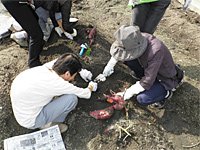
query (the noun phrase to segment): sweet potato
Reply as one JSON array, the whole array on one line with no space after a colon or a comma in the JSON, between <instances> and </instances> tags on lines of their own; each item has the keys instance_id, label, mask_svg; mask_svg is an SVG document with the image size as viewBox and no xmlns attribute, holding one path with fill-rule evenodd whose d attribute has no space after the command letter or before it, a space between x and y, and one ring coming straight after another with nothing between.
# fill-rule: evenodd
<instances>
[{"instance_id":1,"label":"sweet potato","mask_svg":"<svg viewBox=\"0 0 200 150\"><path fill-rule=\"evenodd\" d=\"M125 106L119 104L115 104L114 106L113 104L114 109L119 110L121 110L125 108Z\"/></svg>"},{"instance_id":2,"label":"sweet potato","mask_svg":"<svg viewBox=\"0 0 200 150\"><path fill-rule=\"evenodd\" d=\"M110 118L113 114L114 113L114 109L113 106L100 110L98 110L90 112L90 116L94 117L96 119L106 119Z\"/></svg>"},{"instance_id":3,"label":"sweet potato","mask_svg":"<svg viewBox=\"0 0 200 150\"><path fill-rule=\"evenodd\" d=\"M124 105L125 103L125 101L124 101L122 96L117 95L114 91L110 90L111 96L109 95L104 94L104 96L106 99L110 99L114 100L115 103L120 103L118 104Z\"/></svg>"},{"instance_id":4,"label":"sweet potato","mask_svg":"<svg viewBox=\"0 0 200 150\"><path fill-rule=\"evenodd\" d=\"M90 40L90 45L91 45L95 42L94 39L96 35L96 32L94 28L87 28L86 30L89 34L89 36L88 36Z\"/></svg>"}]
</instances>

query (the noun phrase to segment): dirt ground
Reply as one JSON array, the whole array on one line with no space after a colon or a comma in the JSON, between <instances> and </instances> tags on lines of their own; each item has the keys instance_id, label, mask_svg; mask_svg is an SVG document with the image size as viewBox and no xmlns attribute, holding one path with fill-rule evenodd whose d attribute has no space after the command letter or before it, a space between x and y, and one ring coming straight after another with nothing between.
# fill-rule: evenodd
<instances>
[{"instance_id":1,"label":"dirt ground","mask_svg":"<svg viewBox=\"0 0 200 150\"><path fill-rule=\"evenodd\" d=\"M99 83L97 92L94 92L90 100L80 99L77 108L69 114L64 123L69 124L69 129L66 133L62 134L63 140L67 150L122 150L155 149L196 150L200 150L200 117L199 113L200 83L200 63L199 59L200 41L200 15L188 10L186 13L182 12L182 5L175 0L173 0L166 12L157 29L155 35L167 45L171 52L176 63L180 64L185 73L185 81L181 88L175 92L172 98L163 109L155 109L150 106L141 106L133 97L130 102L131 106L129 112L129 118L126 119L125 111L115 111L112 117L106 120L96 120L89 115L90 111L101 109L111 106L112 104L96 101L97 97L102 97L103 93L108 94L110 89L116 92L121 88L125 88L136 82L129 74L129 70L120 62L115 68L115 73L104 82ZM71 17L76 17L80 19L74 26L78 31L78 35L72 42L64 37L60 38L53 30L50 40L44 45L44 50L41 54L41 61L44 63L54 59L66 52L72 52L78 55L84 67L91 71L94 78L101 72L108 61L110 57L109 50L112 43L114 41L113 34L121 25L130 25L131 9L127 5L128 1L116 0L77 0L73 5ZM21 48L14 42L9 39L4 39L0 45L0 114L0 149L3 149L3 140L10 137L33 132L33 130L29 130L22 127L17 123L13 115L10 100L9 93L11 82L19 73L28 68L27 59L28 61L28 52L26 48ZM89 43L87 36L88 35L85 31L88 25L93 25L97 32L95 43L91 47L92 51L91 55L79 55L80 45L86 42ZM83 87L87 87L87 83L77 76L74 82L77 86ZM130 124L131 126L127 131L132 135L125 138L126 133L121 130L121 138L118 125L127 128ZM108 134L104 130L113 127Z\"/></svg>"}]
</instances>

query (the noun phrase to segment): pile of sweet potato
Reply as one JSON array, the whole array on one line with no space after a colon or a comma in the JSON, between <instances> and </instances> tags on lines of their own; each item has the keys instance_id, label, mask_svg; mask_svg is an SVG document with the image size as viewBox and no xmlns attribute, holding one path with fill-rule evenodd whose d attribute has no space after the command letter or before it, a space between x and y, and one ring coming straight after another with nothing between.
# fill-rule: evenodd
<instances>
[{"instance_id":1,"label":"pile of sweet potato","mask_svg":"<svg viewBox=\"0 0 200 150\"><path fill-rule=\"evenodd\" d=\"M111 95L105 95L104 93L104 97L102 99L98 99L98 101L106 101L113 104L113 105L107 108L99 110L97 110L90 112L90 116L94 117L96 119L106 119L110 118L113 114L114 113L114 109L117 110L121 110L125 108L125 101L124 101L122 96L117 95L116 93L111 90L111 92L110 90Z\"/></svg>"}]
</instances>

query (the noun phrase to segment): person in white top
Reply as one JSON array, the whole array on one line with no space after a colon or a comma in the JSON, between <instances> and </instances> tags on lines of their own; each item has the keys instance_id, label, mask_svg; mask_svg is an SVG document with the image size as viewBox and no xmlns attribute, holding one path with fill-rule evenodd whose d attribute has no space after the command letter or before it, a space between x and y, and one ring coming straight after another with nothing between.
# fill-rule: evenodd
<instances>
[{"instance_id":1,"label":"person in white top","mask_svg":"<svg viewBox=\"0 0 200 150\"><path fill-rule=\"evenodd\" d=\"M89 99L91 96L91 92L97 90L97 83L90 81L87 88L81 88L76 86L68 82L73 80L77 73L80 73L80 75L85 81L89 81L92 77L92 73L86 69L82 69L81 70L82 66L78 58L75 54L71 53L66 53L59 58L43 65L31 68L24 71L19 74L14 80L11 87L10 95L14 114L17 121L23 127L31 129L40 128L42 129L57 124L62 132L65 132L67 130L67 126L65 124L61 124L65 119L68 113L74 109L78 101L77 97L82 98ZM55 96L59 96L59 97L54 99Z\"/></svg>"}]
</instances>

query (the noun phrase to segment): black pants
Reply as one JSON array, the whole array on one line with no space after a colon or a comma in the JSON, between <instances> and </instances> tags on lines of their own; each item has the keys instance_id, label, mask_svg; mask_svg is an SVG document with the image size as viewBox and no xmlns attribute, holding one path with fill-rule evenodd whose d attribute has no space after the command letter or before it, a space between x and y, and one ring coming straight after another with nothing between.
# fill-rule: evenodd
<instances>
[{"instance_id":1,"label":"black pants","mask_svg":"<svg viewBox=\"0 0 200 150\"><path fill-rule=\"evenodd\" d=\"M28 64L30 68L33 67L41 65L39 58L39 56L43 48L44 42L43 37L43 33L38 23L38 17L34 10L28 5L25 3L18 3L21 2L27 2L24 0L14 0L16 1L10 0L1 0L2 2L2 3L15 20L21 25L23 29L27 32L28 36L28 41L29 57Z\"/></svg>"},{"instance_id":2,"label":"black pants","mask_svg":"<svg viewBox=\"0 0 200 150\"><path fill-rule=\"evenodd\" d=\"M152 34L154 33L158 24L162 18L171 1L172 0L159 0L155 2L154 2L139 4L140 5L135 5L132 9L131 25L136 25L140 27L140 31Z\"/></svg>"}]
</instances>

